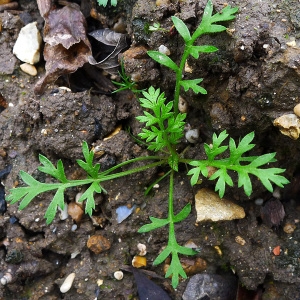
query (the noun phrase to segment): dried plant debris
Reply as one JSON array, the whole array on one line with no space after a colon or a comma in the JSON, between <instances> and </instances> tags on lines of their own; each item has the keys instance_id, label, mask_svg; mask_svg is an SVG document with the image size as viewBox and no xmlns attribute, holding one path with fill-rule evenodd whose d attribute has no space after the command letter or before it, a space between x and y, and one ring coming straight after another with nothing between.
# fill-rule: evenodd
<instances>
[{"instance_id":1,"label":"dried plant debris","mask_svg":"<svg viewBox=\"0 0 300 300\"><path fill-rule=\"evenodd\" d=\"M86 20L80 9L79 5L65 1L59 1L59 4L64 5L61 9L53 7L50 0L44 1L38 0L39 10L45 21L44 32L44 39L45 43L44 52L45 65L46 73L37 83L34 90L36 94L41 94L44 92L46 85L52 83L62 76L72 74L85 65L91 64L106 71L111 74L117 74L119 64L118 61L118 54L127 46L126 35L122 34L106 29L96 30L89 34L93 38L95 57L93 57L91 44L87 36L86 29ZM107 89L108 85L107 82L103 86L103 92L111 92L112 86ZM101 81L94 84L97 90L102 88L98 85L106 81L102 79ZM75 91L84 88L75 84ZM71 82L70 77L67 82Z\"/></svg>"},{"instance_id":2,"label":"dried plant debris","mask_svg":"<svg viewBox=\"0 0 300 300\"><path fill-rule=\"evenodd\" d=\"M118 68L119 64L118 59L118 55L123 49L127 47L127 42L125 34L117 33L111 30L106 28L107 29L102 29L94 31L88 34L99 42L107 46L108 46L107 51L110 54L106 55L104 50L103 52L103 47L101 47L101 51L95 54L95 58L92 56L89 57L89 63L98 67L102 69L111 74L118 75ZM105 57L101 59L103 57L103 53Z\"/></svg>"},{"instance_id":3,"label":"dried plant debris","mask_svg":"<svg viewBox=\"0 0 300 300\"><path fill-rule=\"evenodd\" d=\"M35 94L42 94L47 84L53 82L62 75L72 73L74 72L88 62L88 57L92 55L90 43L86 35L86 21L78 5L74 3L70 3L62 8L49 10L51 11L44 15L45 22L44 31L44 40L46 43L44 50L44 54L46 74L38 81L35 87Z\"/></svg>"}]
</instances>

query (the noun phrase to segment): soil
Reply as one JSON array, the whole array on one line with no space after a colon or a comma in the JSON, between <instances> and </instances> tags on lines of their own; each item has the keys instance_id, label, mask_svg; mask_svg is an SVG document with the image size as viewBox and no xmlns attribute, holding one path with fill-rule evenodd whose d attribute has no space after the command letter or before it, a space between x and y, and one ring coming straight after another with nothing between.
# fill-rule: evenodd
<instances>
[{"instance_id":1,"label":"soil","mask_svg":"<svg viewBox=\"0 0 300 300\"><path fill-rule=\"evenodd\" d=\"M244 207L246 217L240 220L195 224L194 196L201 187L214 189L213 182L207 181L192 188L183 166L176 177L174 197L177 212L187 203L193 204L192 214L176 227L177 241L183 245L190 240L202 250L192 260L200 258L206 261L206 274L225 276L231 275L230 289L234 286L233 296L208 296L200 299L288 299L300 299L300 233L299 142L281 134L273 124L274 119L286 113L292 113L294 106L299 103L300 87L300 5L298 0L278 1L234 0L227 3L240 8L237 19L227 24L227 32L201 38L198 44L212 44L219 48L218 52L187 61L192 72L185 75L191 78L204 78L203 85L208 90L208 95L182 94L189 106L187 121L191 128L200 128L201 139L186 152L186 157L197 158L203 156L203 142L209 143L213 132L219 132L225 129L237 140L251 131L255 131L256 154L277 152L277 161L274 166L286 169L285 175L292 183L272 194L266 191L258 181L254 181L254 193L248 198L236 186L226 191L225 197ZM51 225L46 225L44 214L54 194L41 194L28 207L20 211L17 204L7 206L0 218L0 279L9 272L13 280L6 285L0 285L0 299L146 299L138 294L134 277L127 267L138 252L137 245L141 243L147 246L147 265L144 269L152 272L151 278L169 294L172 299L182 299L189 279L181 280L176 291L171 287L170 279L164 278L163 265L153 266L152 262L167 242L168 233L166 228L140 235L137 230L149 221L149 216L165 217L168 210L168 180L163 180L150 196L144 196L144 190L164 169L155 169L124 178L104 183L107 194L96 195L96 207L92 218L85 215L77 222L71 217L61 221L59 212ZM50 180L37 170L39 154L46 155L53 163L62 158L68 178L82 178L76 160L82 158L81 143L86 140L90 148L100 147L105 154L95 159L104 169L126 160L151 153L133 140L142 127L135 118L142 113L137 100L130 92L112 93L90 90L71 92L60 86L68 84L65 78L49 85L43 95L37 96L33 93L35 84L45 71L43 60L37 65L38 75L33 77L22 72L19 67L21 63L11 52L21 27L28 22L37 21L39 28L43 29L43 19L40 15L35 1L19 1L19 11L3 11L0 15L0 103L2 108L0 115L0 171L12 165L10 173L1 179L7 195L11 188L20 184L19 170L27 171L40 181ZM202 0L170 1L132 1L120 1L117 7L101 8L93 4L111 27L121 16L131 42L128 50L123 55L127 73L138 81L140 89L150 86L161 87L170 98L173 91L175 76L168 70L153 62L145 53L146 49L157 49L161 45L167 46L171 53L170 57L177 61L183 46L180 36L163 31L145 32L145 25L159 22L162 28L172 28L171 16L176 14L192 31L199 22L207 1ZM97 255L86 246L89 236L102 236L110 248ZM138 207L123 223L117 223L116 210L121 205ZM59 289L66 276L74 272L76 276L71 289L63 295ZM65 197L66 203L72 203L81 189L69 189ZM217 12L225 6L224 1L213 0ZM121 268L125 277L119 281L112 275ZM119 127L121 131L109 139L103 139ZM279 206L266 205L275 198L280 200ZM277 217L283 205L285 218ZM189 144L183 140L181 147L185 147ZM262 198L264 208L257 204ZM83 0L79 4L92 4Z\"/></svg>"}]
</instances>

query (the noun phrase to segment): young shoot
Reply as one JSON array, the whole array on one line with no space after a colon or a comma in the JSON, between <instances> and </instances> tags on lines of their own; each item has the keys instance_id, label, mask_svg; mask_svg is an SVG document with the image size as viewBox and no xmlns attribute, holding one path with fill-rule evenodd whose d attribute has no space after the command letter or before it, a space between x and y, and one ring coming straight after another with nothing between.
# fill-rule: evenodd
<instances>
[{"instance_id":1,"label":"young shoot","mask_svg":"<svg viewBox=\"0 0 300 300\"><path fill-rule=\"evenodd\" d=\"M252 183L253 178L257 178L268 191L273 192L273 184L282 187L289 182L282 174L285 170L280 168L268 167L270 163L275 162L275 153L264 154L260 156L247 156L247 152L253 148L254 131L248 134L239 141L238 145L231 137L226 145L228 134L225 130L218 134L214 133L211 145L205 144L203 145L207 158L200 160L184 158L176 151L176 145L183 139L186 114L178 111L179 94L182 89L186 91L190 89L196 93L206 94L206 90L199 85L203 80L202 78L186 80L183 76L184 67L189 55L198 60L200 53L209 53L217 51L216 47L209 45L193 45L201 35L221 32L227 29L220 22L229 21L235 18L238 8L232 8L228 5L221 12L213 14L212 0L208 0L202 19L195 31L191 33L183 21L173 15L172 20L184 43L184 48L182 56L178 65L169 57L157 51L148 51L149 56L159 63L175 72L176 78L174 97L172 101L167 100L164 93L150 86L147 91L142 91L142 96L139 100L141 105L144 109L143 115L136 118L145 126L138 135L145 143L150 151L154 151L158 155L138 157L121 163L102 172L99 163L93 164L94 152L90 151L86 142L82 143L83 160L77 160L77 164L86 172L86 179L72 180L67 178L64 169L63 163L60 159L55 166L49 159L42 155L39 156L41 166L37 169L57 180L52 183L41 183L26 172L20 171L20 177L26 185L11 189L7 199L12 204L21 201L18 209L24 209L37 196L45 192L54 192L54 196L45 213L46 223L50 224L55 218L58 207L64 209L64 192L69 188L85 185L87 188L80 198L79 202L85 202L85 212L91 216L95 207L94 195L97 193L106 192L103 187L104 182L160 166L169 167L163 179L169 178L168 210L163 218L150 217L150 223L141 227L137 232L144 233L166 226L169 230L167 245L154 261L154 265L162 263L167 257L171 256L170 265L166 273L166 277L172 277L172 287L177 288L180 278L188 278L180 262L180 255L194 255L196 251L179 245L176 238L175 224L187 218L191 211L191 203L184 206L179 213L175 214L174 209L174 178L178 170L179 164L185 164L191 167L187 174L190 179L191 185L195 185L201 176L208 178L208 167L213 167L217 170L208 180L216 180L215 189L222 198L227 188L234 186L233 172L238 175L238 187L243 188L246 195L250 196L253 190ZM118 91L129 89L135 93L140 92L135 85L125 73L124 67L122 63L120 75L123 82L115 82L119 87ZM106 6L108 0L98 0L99 4ZM135 167L136 162L144 162L143 166ZM115 5L117 1L112 0L110 4ZM126 165L126 172L120 169Z\"/></svg>"}]
</instances>

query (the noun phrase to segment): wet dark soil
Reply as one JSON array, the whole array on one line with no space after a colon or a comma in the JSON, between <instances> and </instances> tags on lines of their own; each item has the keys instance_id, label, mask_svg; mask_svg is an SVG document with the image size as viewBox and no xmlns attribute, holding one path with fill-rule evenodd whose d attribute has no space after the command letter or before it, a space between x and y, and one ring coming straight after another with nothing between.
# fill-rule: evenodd
<instances>
[{"instance_id":1,"label":"wet dark soil","mask_svg":"<svg viewBox=\"0 0 300 300\"><path fill-rule=\"evenodd\" d=\"M189 105L187 120L191 127L200 129L201 139L186 152L186 156L197 158L203 156L203 142L210 143L211 134L225 129L237 140L251 131L255 131L256 155L276 151L278 161L273 165L286 169L285 175L292 182L274 194L265 191L259 181L254 181L254 192L248 199L237 186L227 191L225 197L237 203L244 208L246 215L244 219L233 221L195 223L194 196L201 187L215 188L212 182L205 182L192 188L183 167L175 178L175 194L176 212L189 202L194 206L191 215L175 228L180 245L192 240L201 250L193 259L200 258L207 262L205 274L232 276L228 289L234 286L236 299L300 299L300 233L299 142L281 134L273 125L274 119L286 113L292 113L294 106L299 103L300 87L300 3L295 0L283 1L235 0L227 3L240 8L236 20L228 24L228 32L201 38L198 44L212 44L218 47L219 51L188 62L191 72L186 74L187 78L204 78L203 86L207 89L209 95L182 94ZM147 246L147 266L143 268L153 272L152 280L165 289L172 299L182 299L189 279L181 281L177 289L172 289L170 279L164 279L163 266L153 266L152 262L166 244L168 233L166 228L140 235L136 230L149 221L149 216L165 217L168 210L168 179L163 180L150 196L144 196L144 190L165 170L156 169L102 184L108 193L96 196L96 208L91 219L85 214L77 224L70 215L63 221L58 214L51 225L46 225L44 215L53 194L40 194L24 211L19 211L17 205L7 205L7 209L0 217L0 279L8 273L12 275L12 281L6 285L0 284L0 299L139 299L133 274L124 270L124 278L119 281L114 278L114 272L127 267L138 252L137 245L141 243ZM2 180L6 193L20 183L19 171L24 170L41 181L50 180L37 170L39 153L45 155L53 162L63 159L68 178L82 178L75 160L82 158L81 145L84 140L92 147L101 149L102 156L96 157L95 162L100 162L104 169L132 158L151 154L143 146L136 143L132 136L140 132L141 126L135 118L142 113L137 100L129 91L113 94L89 90L74 93L60 86L68 84L65 79L49 85L42 96L36 96L33 91L35 84L45 71L43 61L37 65L38 74L35 78L22 72L19 67L21 63L11 52L24 21L19 12L29 14L42 30L43 22L35 1L20 1L20 11L4 12L0 13L0 150L0 171L11 165L13 170ZM172 95L175 77L169 70L158 65L145 55L145 49L157 49L161 45L168 46L173 60L178 60L183 46L179 36L166 31L149 32L145 30L145 25L159 22L162 28L171 28L171 15L178 15L192 31L200 20L206 1L150 1L139 0L135 1L121 1L117 7L97 8L105 17L110 27L121 16L131 41L129 49L123 55L127 73L138 81L140 89L152 85L163 89L168 97ZM263 211L258 199L262 199L263 206L276 198L281 201L285 214L284 218L272 224L269 215L277 213L271 209ZM95 255L87 246L89 236L101 236L110 243L110 249ZM116 210L121 205L138 207L123 223L117 223ZM74 271L76 275L72 288L63 295L59 289L65 277ZM66 203L73 202L80 189L69 189L65 197ZM223 9L225 2L214 0L215 10ZM122 128L117 135L105 140L116 128ZM229 299L223 295L204 299ZM183 140L182 148L189 144Z\"/></svg>"}]
</instances>

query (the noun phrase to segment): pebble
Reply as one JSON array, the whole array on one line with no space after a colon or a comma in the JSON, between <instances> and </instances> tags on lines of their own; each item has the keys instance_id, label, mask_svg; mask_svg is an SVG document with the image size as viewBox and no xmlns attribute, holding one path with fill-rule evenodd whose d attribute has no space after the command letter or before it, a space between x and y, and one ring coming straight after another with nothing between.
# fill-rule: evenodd
<instances>
[{"instance_id":1,"label":"pebble","mask_svg":"<svg viewBox=\"0 0 300 300\"><path fill-rule=\"evenodd\" d=\"M197 129L191 129L187 131L185 135L186 140L190 143L196 143L199 137L199 130Z\"/></svg>"},{"instance_id":2,"label":"pebble","mask_svg":"<svg viewBox=\"0 0 300 300\"><path fill-rule=\"evenodd\" d=\"M146 248L147 248L145 244L139 243L138 243L137 247L139 251L139 256L145 256L147 253Z\"/></svg>"},{"instance_id":3,"label":"pebble","mask_svg":"<svg viewBox=\"0 0 300 300\"><path fill-rule=\"evenodd\" d=\"M110 241L103 236L101 235L94 235L90 237L87 242L87 246L90 250L96 254L100 254L100 253L110 249L111 245Z\"/></svg>"},{"instance_id":4,"label":"pebble","mask_svg":"<svg viewBox=\"0 0 300 300\"><path fill-rule=\"evenodd\" d=\"M279 129L282 134L287 136L296 141L299 137L300 131L300 119L294 114L286 114L277 118L273 121L273 125L279 128Z\"/></svg>"},{"instance_id":5,"label":"pebble","mask_svg":"<svg viewBox=\"0 0 300 300\"><path fill-rule=\"evenodd\" d=\"M64 281L60 288L60 292L63 293L64 293L68 292L71 288L75 278L75 273L72 273L68 275Z\"/></svg>"},{"instance_id":6,"label":"pebble","mask_svg":"<svg viewBox=\"0 0 300 300\"><path fill-rule=\"evenodd\" d=\"M160 45L158 49L159 52L168 56L171 54L170 50L164 45Z\"/></svg>"},{"instance_id":7,"label":"pebble","mask_svg":"<svg viewBox=\"0 0 300 300\"><path fill-rule=\"evenodd\" d=\"M40 61L40 49L42 41L42 39L39 31L37 27L37 22L32 22L23 27L20 32L16 42L13 48L13 52L17 57L19 59L24 62L31 64L34 64Z\"/></svg>"},{"instance_id":8,"label":"pebble","mask_svg":"<svg viewBox=\"0 0 300 300\"><path fill-rule=\"evenodd\" d=\"M27 63L24 63L20 65L21 70L27 74L31 75L32 76L36 76L37 74L37 68L36 70L35 66L32 65Z\"/></svg>"},{"instance_id":9,"label":"pebble","mask_svg":"<svg viewBox=\"0 0 300 300\"><path fill-rule=\"evenodd\" d=\"M187 113L188 109L188 104L186 100L181 96L179 96L178 106L178 110L182 113Z\"/></svg>"},{"instance_id":10,"label":"pebble","mask_svg":"<svg viewBox=\"0 0 300 300\"><path fill-rule=\"evenodd\" d=\"M235 299L236 294L237 290L237 279L233 276L223 276L215 274L197 274L192 276L187 285L182 297L183 300L200 299L215 299L222 300Z\"/></svg>"},{"instance_id":11,"label":"pebble","mask_svg":"<svg viewBox=\"0 0 300 300\"><path fill-rule=\"evenodd\" d=\"M64 203L64 207L63 211L59 206L58 209L60 212L60 216L59 214L60 220L66 220L68 217L68 207L66 203Z\"/></svg>"},{"instance_id":12,"label":"pebble","mask_svg":"<svg viewBox=\"0 0 300 300\"><path fill-rule=\"evenodd\" d=\"M300 103L298 104L294 107L294 111L295 115L298 115L296 116L300 117Z\"/></svg>"},{"instance_id":13,"label":"pebble","mask_svg":"<svg viewBox=\"0 0 300 300\"><path fill-rule=\"evenodd\" d=\"M115 272L114 273L114 278L118 280L122 280L124 275L122 271L117 271Z\"/></svg>"},{"instance_id":14,"label":"pebble","mask_svg":"<svg viewBox=\"0 0 300 300\"><path fill-rule=\"evenodd\" d=\"M296 228L296 225L288 223L283 227L284 232L288 234L290 234L294 232Z\"/></svg>"},{"instance_id":15,"label":"pebble","mask_svg":"<svg viewBox=\"0 0 300 300\"><path fill-rule=\"evenodd\" d=\"M243 246L247 243L246 242L241 236L236 236L235 238L235 242Z\"/></svg>"},{"instance_id":16,"label":"pebble","mask_svg":"<svg viewBox=\"0 0 300 300\"><path fill-rule=\"evenodd\" d=\"M147 263L146 257L142 256L137 256L139 255L135 256L134 256L132 261L132 265L133 267L138 268L144 267L148 264Z\"/></svg>"},{"instance_id":17,"label":"pebble","mask_svg":"<svg viewBox=\"0 0 300 300\"><path fill-rule=\"evenodd\" d=\"M84 212L82 208L74 202L72 202L68 204L68 208L67 212L76 223L79 223L81 220Z\"/></svg>"},{"instance_id":18,"label":"pebble","mask_svg":"<svg viewBox=\"0 0 300 300\"><path fill-rule=\"evenodd\" d=\"M215 221L226 220L241 219L245 217L245 213L243 208L236 204L230 201L223 198L222 199L214 192L206 188L201 188L195 196L195 203L197 215L197 218L196 222L207 221Z\"/></svg>"}]
</instances>

